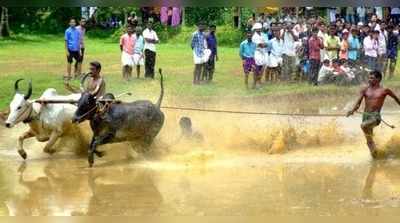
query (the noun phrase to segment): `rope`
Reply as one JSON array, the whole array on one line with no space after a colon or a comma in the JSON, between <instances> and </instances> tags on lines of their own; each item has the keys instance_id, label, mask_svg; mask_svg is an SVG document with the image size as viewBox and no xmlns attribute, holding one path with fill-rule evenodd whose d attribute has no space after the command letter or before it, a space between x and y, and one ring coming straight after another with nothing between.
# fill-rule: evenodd
<instances>
[{"instance_id":1,"label":"rope","mask_svg":"<svg viewBox=\"0 0 400 223\"><path fill-rule=\"evenodd\" d=\"M161 108L166 109L178 110L195 111L207 112L220 113L242 114L261 115L282 116L287 116L308 117L344 117L345 115L346 114L330 113L332 114L324 113L326 114L308 113L292 113L270 112L262 112L242 111L228 110L206 109L195 108L185 107L165 106L161 106ZM393 129L395 128L395 126L388 123L384 120L381 117L381 120L384 124ZM363 112L355 112L358 114L363 114Z\"/></svg>"},{"instance_id":2,"label":"rope","mask_svg":"<svg viewBox=\"0 0 400 223\"><path fill-rule=\"evenodd\" d=\"M346 115L344 114L333 113L331 114L326 114L306 113L291 113L271 112L261 112L243 111L227 110L207 109L194 108L186 107L165 106L161 106L161 108L168 109L178 110L199 111L204 112L223 113L242 114L263 115L285 116L297 116L318 117L342 117Z\"/></svg>"}]
</instances>

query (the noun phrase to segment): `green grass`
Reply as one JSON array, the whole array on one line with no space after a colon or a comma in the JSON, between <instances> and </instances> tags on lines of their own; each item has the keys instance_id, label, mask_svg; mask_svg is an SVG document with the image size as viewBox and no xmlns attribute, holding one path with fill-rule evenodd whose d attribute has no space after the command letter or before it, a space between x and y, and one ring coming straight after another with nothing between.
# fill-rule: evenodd
<instances>
[{"instance_id":1,"label":"green grass","mask_svg":"<svg viewBox=\"0 0 400 223\"><path fill-rule=\"evenodd\" d=\"M216 65L215 81L211 84L196 86L192 86L193 70L192 52L187 44L174 44L170 43L158 45L156 68L162 68L165 76L166 99L185 98L192 100L201 97L218 99L224 97L253 97L275 95L308 94L313 95L328 92L338 94L349 91L353 91L358 87L340 87L332 86L312 87L305 83L279 84L265 86L258 90L248 90L244 89L241 62L238 56L238 48L224 47L219 47L219 60ZM33 94L36 98L47 88L55 88L61 93L66 93L63 87L62 77L66 69L66 64L63 37L45 35L41 36L25 36L19 35L12 39L0 40L0 109L6 108L14 94L13 87L15 80L19 78L32 79L34 89ZM159 93L159 82L141 79L125 83L121 77L120 53L118 44L108 39L86 39L86 56L83 67L86 72L88 62L94 60L101 62L103 68L102 73L107 81L107 91L117 94L128 91L133 93L135 99L148 99L155 100ZM395 87L400 86L400 79L396 78L387 84Z\"/></svg>"}]
</instances>

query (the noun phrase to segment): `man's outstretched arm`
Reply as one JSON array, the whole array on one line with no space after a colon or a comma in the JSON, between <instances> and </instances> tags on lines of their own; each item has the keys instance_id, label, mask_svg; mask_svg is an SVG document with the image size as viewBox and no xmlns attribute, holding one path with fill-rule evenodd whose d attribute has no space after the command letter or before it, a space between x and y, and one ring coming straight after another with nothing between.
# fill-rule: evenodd
<instances>
[{"instance_id":1,"label":"man's outstretched arm","mask_svg":"<svg viewBox=\"0 0 400 223\"><path fill-rule=\"evenodd\" d=\"M386 89L387 94L390 96L400 105L400 100L390 89Z\"/></svg>"},{"instance_id":2,"label":"man's outstretched arm","mask_svg":"<svg viewBox=\"0 0 400 223\"><path fill-rule=\"evenodd\" d=\"M358 97L357 101L352 110L348 111L346 115L348 117L354 114L354 112L358 110L361 104L364 97L365 89L364 89L362 90L361 90L359 98Z\"/></svg>"}]
</instances>

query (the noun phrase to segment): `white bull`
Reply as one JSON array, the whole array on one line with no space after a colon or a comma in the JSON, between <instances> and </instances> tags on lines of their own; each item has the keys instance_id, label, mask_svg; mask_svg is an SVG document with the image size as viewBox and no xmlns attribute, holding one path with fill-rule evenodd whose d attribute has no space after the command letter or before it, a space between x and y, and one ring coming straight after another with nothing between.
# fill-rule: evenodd
<instances>
[{"instance_id":1,"label":"white bull","mask_svg":"<svg viewBox=\"0 0 400 223\"><path fill-rule=\"evenodd\" d=\"M24 150L23 145L24 140L35 136L39 142L44 142L48 141L43 150L45 152L51 154L56 150L52 148L59 138L64 134L66 129L71 127L72 123L72 118L77 107L71 104L42 104L29 100L32 93L32 83L29 81L29 89L27 94L25 95L18 90L18 83L24 79L20 79L15 82L15 95L10 105L10 113L5 123L6 127L10 128L19 123L23 122L29 125L30 129L21 135L18 140L18 152L24 160L28 157ZM40 99L43 100L78 100L82 94L72 94L65 96L58 95L55 89L50 88L45 90Z\"/></svg>"}]
</instances>

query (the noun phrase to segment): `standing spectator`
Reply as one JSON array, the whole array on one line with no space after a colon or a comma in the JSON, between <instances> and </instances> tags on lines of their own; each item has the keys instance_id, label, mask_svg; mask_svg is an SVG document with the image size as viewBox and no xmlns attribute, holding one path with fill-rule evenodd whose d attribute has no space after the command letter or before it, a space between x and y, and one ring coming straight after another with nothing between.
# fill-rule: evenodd
<instances>
[{"instance_id":1,"label":"standing spectator","mask_svg":"<svg viewBox=\"0 0 400 223\"><path fill-rule=\"evenodd\" d=\"M254 83L256 82L255 65L254 55L256 50L256 45L252 40L252 35L253 35L251 31L247 31L247 39L243 41L240 45L239 57L240 56L242 60L242 61L245 78L244 80L246 88L248 89L248 79L249 73L253 71L253 75Z\"/></svg>"},{"instance_id":2,"label":"standing spectator","mask_svg":"<svg viewBox=\"0 0 400 223\"><path fill-rule=\"evenodd\" d=\"M86 20L85 18L81 18L79 27L78 25L77 28L77 30L79 30L81 35L80 44L80 49L81 55L80 62L76 62L75 65L75 69L77 70L77 74L80 75L82 75L81 70L82 72L82 65L84 57L85 50L85 46L84 41L86 29Z\"/></svg>"},{"instance_id":3,"label":"standing spectator","mask_svg":"<svg viewBox=\"0 0 400 223\"><path fill-rule=\"evenodd\" d=\"M352 35L348 38L349 47L348 52L348 59L354 64L356 63L358 58L359 58L359 51L361 46L360 41L357 35L357 31L356 29L352 29L351 31Z\"/></svg>"},{"instance_id":4,"label":"standing spectator","mask_svg":"<svg viewBox=\"0 0 400 223\"><path fill-rule=\"evenodd\" d=\"M280 34L280 30L276 28L273 32L274 34L274 38L269 42L270 46L270 54L268 59L266 76L265 77L266 81L271 80L269 81L273 82L277 81L280 76L280 69L282 62L283 45L283 41Z\"/></svg>"},{"instance_id":5,"label":"standing spectator","mask_svg":"<svg viewBox=\"0 0 400 223\"><path fill-rule=\"evenodd\" d=\"M282 75L284 80L291 80L292 76L296 69L296 47L295 43L298 39L298 36L295 35L293 31L293 27L291 23L289 23L284 27L283 34L283 41L284 47L283 58L283 62Z\"/></svg>"},{"instance_id":6,"label":"standing spectator","mask_svg":"<svg viewBox=\"0 0 400 223\"><path fill-rule=\"evenodd\" d=\"M121 61L122 65L122 74L123 78L125 81L129 81L131 77L132 73L132 67L134 66L133 55L134 48L136 39L136 37L133 33L133 27L129 26L127 28L127 33L123 34L120 38Z\"/></svg>"},{"instance_id":7,"label":"standing spectator","mask_svg":"<svg viewBox=\"0 0 400 223\"><path fill-rule=\"evenodd\" d=\"M342 40L340 44L339 59L343 60L347 60L348 58L348 51L349 47L348 38L349 34L348 32L344 32L342 36Z\"/></svg>"},{"instance_id":8,"label":"standing spectator","mask_svg":"<svg viewBox=\"0 0 400 223\"><path fill-rule=\"evenodd\" d=\"M145 77L154 79L154 73L155 75L154 69L156 61L156 46L159 42L158 36L157 36L156 32L152 29L153 25L153 20L149 19L147 23L147 27L143 32L143 37L145 42L144 46L145 60Z\"/></svg>"},{"instance_id":9,"label":"standing spectator","mask_svg":"<svg viewBox=\"0 0 400 223\"><path fill-rule=\"evenodd\" d=\"M382 23L379 30L377 30L378 32L378 57L377 70L384 74L385 74L384 70L383 70L386 65L386 55L387 51L386 36L385 32L386 25L383 23Z\"/></svg>"},{"instance_id":10,"label":"standing spectator","mask_svg":"<svg viewBox=\"0 0 400 223\"><path fill-rule=\"evenodd\" d=\"M324 24L320 24L319 27L318 37L323 41L324 44L325 42L325 41L328 37L330 35L328 35L326 26ZM321 57L320 56L321 60L322 60L326 58L326 50L325 47L326 47L325 45L323 50L322 48L320 51Z\"/></svg>"},{"instance_id":11,"label":"standing spectator","mask_svg":"<svg viewBox=\"0 0 400 223\"><path fill-rule=\"evenodd\" d=\"M352 7L346 7L346 20L348 23L355 24L354 8Z\"/></svg>"},{"instance_id":12,"label":"standing spectator","mask_svg":"<svg viewBox=\"0 0 400 223\"><path fill-rule=\"evenodd\" d=\"M378 49L378 45L377 34L375 36L375 31L370 30L368 36L364 38L363 45L364 51L364 55L365 63L370 70L376 70L377 66ZM376 32L380 33L377 31Z\"/></svg>"},{"instance_id":13,"label":"standing spectator","mask_svg":"<svg viewBox=\"0 0 400 223\"><path fill-rule=\"evenodd\" d=\"M312 36L309 38L308 43L309 53L310 67L310 71L309 82L315 85L317 85L318 77L318 73L321 61L321 55L320 51L324 48L323 41L321 37L318 37L318 30L315 26L312 30Z\"/></svg>"},{"instance_id":14,"label":"standing spectator","mask_svg":"<svg viewBox=\"0 0 400 223\"><path fill-rule=\"evenodd\" d=\"M214 25L210 25L209 28L209 33L206 38L208 50L209 49L211 50L211 54L209 59L206 65L206 70L207 74L205 80L206 78L206 81L210 82L213 80L213 76L215 69L215 61L218 61L217 46L217 39L215 35L216 30L216 26Z\"/></svg>"},{"instance_id":15,"label":"standing spectator","mask_svg":"<svg viewBox=\"0 0 400 223\"><path fill-rule=\"evenodd\" d=\"M136 34L136 41L134 47L133 58L133 62L136 67L136 70L137 78L140 78L140 66L143 66L144 64L144 39L142 35L142 28L139 26L137 26L135 30Z\"/></svg>"},{"instance_id":16,"label":"standing spectator","mask_svg":"<svg viewBox=\"0 0 400 223\"><path fill-rule=\"evenodd\" d=\"M254 54L255 64L255 69L254 73L255 77L254 80L255 80L252 87L253 89L257 87L257 83L261 82L262 71L265 64L266 59L268 55L265 52L266 43L264 38L261 32L262 28L262 24L257 22L258 23L255 23L252 29L253 29L254 33L252 37L252 43L253 41L256 45L256 50Z\"/></svg>"},{"instance_id":17,"label":"standing spectator","mask_svg":"<svg viewBox=\"0 0 400 223\"><path fill-rule=\"evenodd\" d=\"M65 48L67 59L68 64L67 65L67 74L68 75L64 76L64 81L68 82L71 78L71 65L74 58L77 63L81 63L81 54L80 50L81 46L81 32L77 29L76 28L76 20L72 18L69 23L70 27L65 31ZM77 71L75 68L74 74L74 78L78 75Z\"/></svg>"},{"instance_id":18,"label":"standing spectator","mask_svg":"<svg viewBox=\"0 0 400 223\"><path fill-rule=\"evenodd\" d=\"M366 11L365 7L357 7L358 22L362 22L364 25L366 22Z\"/></svg>"},{"instance_id":19,"label":"standing spectator","mask_svg":"<svg viewBox=\"0 0 400 223\"><path fill-rule=\"evenodd\" d=\"M207 49L207 45L206 38L204 34L204 32L206 28L206 26L204 22L199 22L198 25L198 30L192 34L191 47L193 51L193 55L195 67L194 72L193 84L200 84L201 76L205 77L207 72L206 68L206 64L209 59L211 52L211 51Z\"/></svg>"},{"instance_id":20,"label":"standing spectator","mask_svg":"<svg viewBox=\"0 0 400 223\"><path fill-rule=\"evenodd\" d=\"M338 58L338 52L340 45L340 40L338 36L336 34L336 30L334 26L331 26L330 28L329 35L325 40L324 44L326 51L325 59L327 59L331 61Z\"/></svg>"},{"instance_id":21,"label":"standing spectator","mask_svg":"<svg viewBox=\"0 0 400 223\"><path fill-rule=\"evenodd\" d=\"M394 7L392 8L391 9L391 18L394 24L396 24L400 23L400 7Z\"/></svg>"},{"instance_id":22,"label":"standing spectator","mask_svg":"<svg viewBox=\"0 0 400 223\"><path fill-rule=\"evenodd\" d=\"M396 30L394 32L392 24L387 28L388 34L387 54L388 62L387 60L387 65L389 69L389 73L388 77L389 79L393 77L396 66L397 58L398 47L399 37L399 32L400 31Z\"/></svg>"}]
</instances>

